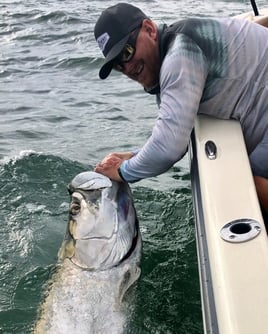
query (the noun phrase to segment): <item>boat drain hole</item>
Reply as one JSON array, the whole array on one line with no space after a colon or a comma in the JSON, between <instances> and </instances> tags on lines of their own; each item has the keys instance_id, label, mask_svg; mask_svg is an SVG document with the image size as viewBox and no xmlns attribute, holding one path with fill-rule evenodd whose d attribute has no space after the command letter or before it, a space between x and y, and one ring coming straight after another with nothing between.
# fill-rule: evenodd
<instances>
[{"instance_id":1,"label":"boat drain hole","mask_svg":"<svg viewBox=\"0 0 268 334\"><path fill-rule=\"evenodd\" d=\"M251 231L251 225L246 223L238 223L236 224L235 224L230 227L230 231L235 234L245 234Z\"/></svg>"}]
</instances>

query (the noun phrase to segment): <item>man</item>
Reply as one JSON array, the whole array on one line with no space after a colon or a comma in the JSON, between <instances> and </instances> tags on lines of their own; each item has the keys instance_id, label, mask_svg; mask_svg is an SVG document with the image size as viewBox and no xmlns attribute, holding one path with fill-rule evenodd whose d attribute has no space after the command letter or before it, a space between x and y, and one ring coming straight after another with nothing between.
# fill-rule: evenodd
<instances>
[{"instance_id":1,"label":"man","mask_svg":"<svg viewBox=\"0 0 268 334\"><path fill-rule=\"evenodd\" d=\"M159 27L139 9L129 4L120 3L105 10L98 19L94 31L95 37L105 57L105 61L99 73L101 79L106 79L113 69L119 71L141 84L148 93L156 94L159 110L159 115L150 138L140 150L135 152L110 153L94 170L115 180L133 182L141 179L158 175L166 171L186 153L197 112L223 119L235 119L240 120L248 152L258 195L263 206L268 213L268 29L254 23L234 18L210 19L189 19L177 22L169 27L165 25ZM268 23L264 20L263 25Z\"/></svg>"}]
</instances>

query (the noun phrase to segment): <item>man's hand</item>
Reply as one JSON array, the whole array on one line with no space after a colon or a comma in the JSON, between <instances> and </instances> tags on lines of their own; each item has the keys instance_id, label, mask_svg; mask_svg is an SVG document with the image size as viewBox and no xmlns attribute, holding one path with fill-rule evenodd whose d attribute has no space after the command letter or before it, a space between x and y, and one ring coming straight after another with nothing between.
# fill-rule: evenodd
<instances>
[{"instance_id":1,"label":"man's hand","mask_svg":"<svg viewBox=\"0 0 268 334\"><path fill-rule=\"evenodd\" d=\"M94 171L104 175L115 181L123 181L120 176L118 172L118 170L124 160L130 159L133 155L133 153L129 152L120 153L118 152L113 152L115 153L111 153L103 159L100 163L96 165Z\"/></svg>"}]
</instances>

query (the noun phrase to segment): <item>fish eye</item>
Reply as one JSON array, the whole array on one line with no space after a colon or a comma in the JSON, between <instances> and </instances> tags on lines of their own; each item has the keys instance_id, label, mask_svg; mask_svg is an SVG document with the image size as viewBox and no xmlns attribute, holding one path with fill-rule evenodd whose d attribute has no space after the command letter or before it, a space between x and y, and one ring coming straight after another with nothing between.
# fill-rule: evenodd
<instances>
[{"instance_id":1,"label":"fish eye","mask_svg":"<svg viewBox=\"0 0 268 334\"><path fill-rule=\"evenodd\" d=\"M72 202L70 208L70 213L73 215L77 215L80 211L81 207L79 202Z\"/></svg>"}]
</instances>

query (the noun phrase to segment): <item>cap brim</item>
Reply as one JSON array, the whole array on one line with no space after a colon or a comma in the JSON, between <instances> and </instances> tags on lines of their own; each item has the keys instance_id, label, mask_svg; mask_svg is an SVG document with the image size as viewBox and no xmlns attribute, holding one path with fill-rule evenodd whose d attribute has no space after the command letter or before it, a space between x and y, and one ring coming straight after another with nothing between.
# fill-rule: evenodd
<instances>
[{"instance_id":1,"label":"cap brim","mask_svg":"<svg viewBox=\"0 0 268 334\"><path fill-rule=\"evenodd\" d=\"M110 61L109 62L104 64L101 68L99 72L99 75L100 79L106 79L108 77L112 70L113 66L113 62L112 60Z\"/></svg>"},{"instance_id":2,"label":"cap brim","mask_svg":"<svg viewBox=\"0 0 268 334\"><path fill-rule=\"evenodd\" d=\"M102 79L104 79L108 77L112 70L113 66L113 59L117 57L124 47L129 38L129 34L126 36L113 46L109 52L106 56L105 61L99 72L99 77Z\"/></svg>"}]
</instances>

